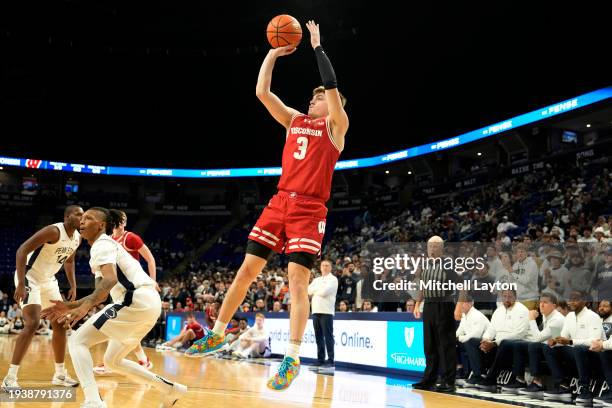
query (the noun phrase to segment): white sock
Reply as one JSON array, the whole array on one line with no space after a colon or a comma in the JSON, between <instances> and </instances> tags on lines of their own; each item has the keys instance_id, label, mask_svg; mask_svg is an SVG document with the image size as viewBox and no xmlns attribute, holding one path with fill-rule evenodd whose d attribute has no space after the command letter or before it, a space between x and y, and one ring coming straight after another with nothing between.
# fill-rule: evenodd
<instances>
[{"instance_id":1,"label":"white sock","mask_svg":"<svg viewBox=\"0 0 612 408\"><path fill-rule=\"evenodd\" d=\"M147 362L148 360L148 359L142 348L138 348L138 349L135 353L139 361L143 362Z\"/></svg>"},{"instance_id":2,"label":"white sock","mask_svg":"<svg viewBox=\"0 0 612 408\"><path fill-rule=\"evenodd\" d=\"M14 365L12 364L9 366L8 375L9 376L16 378L17 378L18 371L19 369L19 365Z\"/></svg>"},{"instance_id":3,"label":"white sock","mask_svg":"<svg viewBox=\"0 0 612 408\"><path fill-rule=\"evenodd\" d=\"M65 367L64 363L55 363L55 373L58 374L64 375L65 373Z\"/></svg>"},{"instance_id":4,"label":"white sock","mask_svg":"<svg viewBox=\"0 0 612 408\"><path fill-rule=\"evenodd\" d=\"M224 332L228 324L229 323L222 322L219 320L217 320L212 330L212 332L220 336L224 336Z\"/></svg>"},{"instance_id":5,"label":"white sock","mask_svg":"<svg viewBox=\"0 0 612 408\"><path fill-rule=\"evenodd\" d=\"M289 357L293 358L295 361L299 363L299 354L300 344L289 343L287 346L286 351L286 356Z\"/></svg>"}]
</instances>

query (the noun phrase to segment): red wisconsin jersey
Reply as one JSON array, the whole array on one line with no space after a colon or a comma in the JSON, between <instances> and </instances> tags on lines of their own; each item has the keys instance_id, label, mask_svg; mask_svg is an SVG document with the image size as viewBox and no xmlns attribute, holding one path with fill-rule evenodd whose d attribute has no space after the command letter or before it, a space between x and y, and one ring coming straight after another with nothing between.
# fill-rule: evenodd
<instances>
[{"instance_id":1,"label":"red wisconsin jersey","mask_svg":"<svg viewBox=\"0 0 612 408\"><path fill-rule=\"evenodd\" d=\"M282 158L282 174L278 186L278 190L283 190L321 199L325 201L329 200L333 172L341 151L332 138L327 118L319 118L315 119L303 114L298 114L293 117L288 130Z\"/></svg>"},{"instance_id":2,"label":"red wisconsin jersey","mask_svg":"<svg viewBox=\"0 0 612 408\"><path fill-rule=\"evenodd\" d=\"M144 244L140 236L136 234L131 232L125 231L120 237L116 237L112 236L113 240L121 244L128 253L137 260L140 260L140 255L138 251Z\"/></svg>"}]
</instances>

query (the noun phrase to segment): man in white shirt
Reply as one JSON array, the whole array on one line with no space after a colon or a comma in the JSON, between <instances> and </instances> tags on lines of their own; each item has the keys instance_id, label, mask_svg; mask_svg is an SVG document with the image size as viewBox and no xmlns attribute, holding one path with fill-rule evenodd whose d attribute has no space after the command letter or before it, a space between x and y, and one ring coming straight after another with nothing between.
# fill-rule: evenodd
<instances>
[{"instance_id":1,"label":"man in white shirt","mask_svg":"<svg viewBox=\"0 0 612 408\"><path fill-rule=\"evenodd\" d=\"M503 216L502 221L497 226L497 232L502 233L512 229L517 228L517 225L510 221L509 221L507 216Z\"/></svg>"},{"instance_id":2,"label":"man in white shirt","mask_svg":"<svg viewBox=\"0 0 612 408\"><path fill-rule=\"evenodd\" d=\"M484 314L475 308L473 299L467 294L466 301L461 303L461 308L462 316L460 324L456 332L459 348L461 354L466 354L470 369L473 373L472 377L465 382L464 387L468 388L473 387L476 383L476 379L482 378L482 363L479 348L483 335L490 323Z\"/></svg>"},{"instance_id":3,"label":"man in white shirt","mask_svg":"<svg viewBox=\"0 0 612 408\"><path fill-rule=\"evenodd\" d=\"M493 361L488 371L487 376L481 379L476 378L476 384L477 388L494 392L497 386L496 378L501 369L510 367L512 363L514 345L518 340L530 340L529 325L529 311L523 304L516 301L516 291L512 290L505 290L501 292L502 300L502 305L496 309L491 319L491 323L483 335L483 339L480 344L480 349L487 357L492 356Z\"/></svg>"},{"instance_id":4,"label":"man in white shirt","mask_svg":"<svg viewBox=\"0 0 612 408\"><path fill-rule=\"evenodd\" d=\"M338 285L338 279L331 273L332 267L331 261L327 260L322 260L320 266L321 276L314 279L308 288L308 295L312 297L311 305L313 326L315 333L317 348L317 362L313 365L315 368L322 367L330 368L334 366L334 352L333 321ZM327 363L325 359L325 352L327 349Z\"/></svg>"},{"instance_id":5,"label":"man in white shirt","mask_svg":"<svg viewBox=\"0 0 612 408\"><path fill-rule=\"evenodd\" d=\"M544 355L552 374L553 382L553 388L543 392L543 400L567 402L571 402L572 395L567 385L563 383L562 363L575 362L579 377L579 394L575 402L582 404L590 404L592 400L592 395L589 389L589 385L591 377L591 371L598 366L597 355L588 349L594 340L604 339L602 321L598 314L588 309L585 304L589 300L584 292L572 291L568 301L571 312L566 316L560 336L548 340L548 346L543 349Z\"/></svg>"},{"instance_id":6,"label":"man in white shirt","mask_svg":"<svg viewBox=\"0 0 612 408\"><path fill-rule=\"evenodd\" d=\"M264 328L265 316L261 313L256 313L255 325L244 332L238 339L239 344L237 350L232 355L241 358L262 357L264 354L269 344L267 335Z\"/></svg>"},{"instance_id":7,"label":"man in white shirt","mask_svg":"<svg viewBox=\"0 0 612 408\"><path fill-rule=\"evenodd\" d=\"M539 268L533 259L528 256L526 245L522 243L517 246L517 259L512 268L511 281L517 283L517 297L518 301L524 304L530 310L536 309L537 305L537 300L539 296L538 280L539 272Z\"/></svg>"},{"instance_id":8,"label":"man in white shirt","mask_svg":"<svg viewBox=\"0 0 612 408\"><path fill-rule=\"evenodd\" d=\"M512 370L514 379L504 386L502 386L502 392L507 393L528 395L532 397L541 398L543 390L540 375L540 363L544 358L542 348L547 347L547 341L552 338L556 337L560 334L564 321L564 316L556 310L558 303L558 298L552 293L545 292L540 296L539 303L539 309L542 316L542 328L541 331L536 322L539 313L535 310L529 310L529 325L530 341L519 341L514 344L513 355L513 366ZM531 384L527 388L524 378L524 373L527 362L529 365L529 372L534 378Z\"/></svg>"}]
</instances>

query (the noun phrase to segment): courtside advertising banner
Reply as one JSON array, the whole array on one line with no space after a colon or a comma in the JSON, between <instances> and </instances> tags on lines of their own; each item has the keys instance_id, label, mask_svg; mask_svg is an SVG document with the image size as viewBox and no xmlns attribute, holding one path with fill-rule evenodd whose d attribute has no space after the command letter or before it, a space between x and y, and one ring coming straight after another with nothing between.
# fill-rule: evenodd
<instances>
[{"instance_id":1,"label":"courtside advertising banner","mask_svg":"<svg viewBox=\"0 0 612 408\"><path fill-rule=\"evenodd\" d=\"M387 346L387 321L335 320L334 325L335 353L335 361L380 367L385 367L387 358L386 352ZM266 318L265 327L271 341L272 354L284 355L289 336L289 320L285 318ZM308 320L300 351L300 357L317 358L317 349L312 320Z\"/></svg>"}]
</instances>

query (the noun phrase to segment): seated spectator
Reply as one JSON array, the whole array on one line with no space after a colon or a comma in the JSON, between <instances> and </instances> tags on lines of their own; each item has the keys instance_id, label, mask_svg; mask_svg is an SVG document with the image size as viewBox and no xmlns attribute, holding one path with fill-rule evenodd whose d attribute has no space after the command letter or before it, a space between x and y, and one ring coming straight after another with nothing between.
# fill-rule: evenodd
<instances>
[{"instance_id":1,"label":"seated spectator","mask_svg":"<svg viewBox=\"0 0 612 408\"><path fill-rule=\"evenodd\" d=\"M241 358L263 357L269 349L269 342L267 334L264 329L265 316L261 313L257 313L255 321L256 324L239 337L238 341L239 343L237 349L231 355Z\"/></svg>"},{"instance_id":2,"label":"seated spectator","mask_svg":"<svg viewBox=\"0 0 612 408\"><path fill-rule=\"evenodd\" d=\"M226 334L227 346L223 347L223 351L230 352L235 351L240 343L237 341L241 335L245 333L249 328L247 319L243 317L239 319L237 329L232 330L229 334L226 330Z\"/></svg>"},{"instance_id":3,"label":"seated spectator","mask_svg":"<svg viewBox=\"0 0 612 408\"><path fill-rule=\"evenodd\" d=\"M348 302L345 300L340 300L342 301L338 302L338 306L337 311L340 312L351 312L351 310L349 308Z\"/></svg>"},{"instance_id":4,"label":"seated spectator","mask_svg":"<svg viewBox=\"0 0 612 408\"><path fill-rule=\"evenodd\" d=\"M8 319L7 320L6 314L4 311L0 311L0 334L8 334L10 329L11 323Z\"/></svg>"},{"instance_id":5,"label":"seated spectator","mask_svg":"<svg viewBox=\"0 0 612 408\"><path fill-rule=\"evenodd\" d=\"M261 299L257 299L255 303L255 308L252 310L255 312L266 312L265 302L264 299L260 298Z\"/></svg>"},{"instance_id":6,"label":"seated spectator","mask_svg":"<svg viewBox=\"0 0 612 408\"><path fill-rule=\"evenodd\" d=\"M283 312L283 310L280 302L279 301L275 301L273 305L272 313L273 312Z\"/></svg>"},{"instance_id":7,"label":"seated spectator","mask_svg":"<svg viewBox=\"0 0 612 408\"><path fill-rule=\"evenodd\" d=\"M371 299L364 299L361 312L378 312L378 308L375 306L373 306L372 301Z\"/></svg>"},{"instance_id":8,"label":"seated spectator","mask_svg":"<svg viewBox=\"0 0 612 408\"><path fill-rule=\"evenodd\" d=\"M474 307L474 300L468 295L465 301L461 304L462 314L461 321L456 332L456 336L459 347L461 367L464 368L459 374L461 378L466 378L469 374L468 366L473 371L473 375L465 384L465 388L475 387L482 375L482 371L478 349L480 345L483 335L490 323L486 316ZM472 347L463 347L466 342L472 343Z\"/></svg>"},{"instance_id":9,"label":"seated spectator","mask_svg":"<svg viewBox=\"0 0 612 408\"><path fill-rule=\"evenodd\" d=\"M12 322L10 330L10 334L20 334L24 328L25 324L22 317L18 317Z\"/></svg>"},{"instance_id":10,"label":"seated spectator","mask_svg":"<svg viewBox=\"0 0 612 408\"><path fill-rule=\"evenodd\" d=\"M17 303L14 303L7 313L7 319L13 321L19 314L20 316L20 310Z\"/></svg>"},{"instance_id":11,"label":"seated spectator","mask_svg":"<svg viewBox=\"0 0 612 408\"><path fill-rule=\"evenodd\" d=\"M533 398L542 398L542 392L543 390L541 378L540 363L543 359L543 349L547 347L547 343L549 339L556 337L560 334L564 323L564 316L556 310L558 301L556 296L548 292L546 292L541 295L539 303L539 312L534 310L529 310L529 329L531 337L530 341L519 341L514 344L513 353L513 362L512 371L514 379L510 381L502 388L502 392L514 394L520 394L527 395ZM529 371L533 379L530 385L527 387L524 377L525 368L528 363ZM540 312L542 315L542 330L539 329L536 320Z\"/></svg>"},{"instance_id":12,"label":"seated spectator","mask_svg":"<svg viewBox=\"0 0 612 408\"><path fill-rule=\"evenodd\" d=\"M472 343L464 343L467 349L474 355L479 355L481 361L492 361L487 375L480 380L478 379L477 388L491 391L496 389L496 379L501 369L511 367L512 361L512 350L516 341L521 340L526 340L530 339L528 318L529 314L528 309L521 303L517 301L515 290L504 290L502 293L502 305L496 309L492 317L491 322L484 334L478 350L472 350L476 346Z\"/></svg>"},{"instance_id":13,"label":"seated spectator","mask_svg":"<svg viewBox=\"0 0 612 408\"><path fill-rule=\"evenodd\" d=\"M415 301L415 300L411 298L405 301L405 311L410 313L414 313Z\"/></svg>"},{"instance_id":14,"label":"seated spectator","mask_svg":"<svg viewBox=\"0 0 612 408\"><path fill-rule=\"evenodd\" d=\"M571 311L565 319L560 335L547 341L548 346L543 349L546 361L552 373L553 383L552 388L543 392L544 399L550 401L571 402L572 395L569 389L569 384L564 384L564 375L563 364L568 364L573 368L577 368L581 391L576 400L577 403L590 405L592 397L589 387L593 372L599 368L598 355L588 349L595 340L605 340L601 317L586 306L587 295L583 292L573 291L570 295L568 302Z\"/></svg>"},{"instance_id":15,"label":"seated spectator","mask_svg":"<svg viewBox=\"0 0 612 408\"><path fill-rule=\"evenodd\" d=\"M170 350L183 347L187 347L195 341L201 339L204 335L204 329L200 323L196 319L194 313L191 312L187 314L185 326L177 336L159 346L159 350Z\"/></svg>"}]
</instances>

